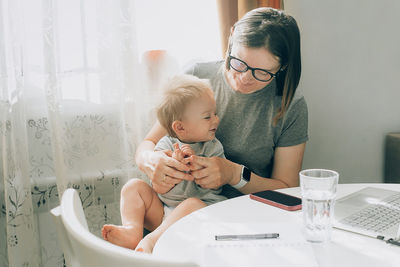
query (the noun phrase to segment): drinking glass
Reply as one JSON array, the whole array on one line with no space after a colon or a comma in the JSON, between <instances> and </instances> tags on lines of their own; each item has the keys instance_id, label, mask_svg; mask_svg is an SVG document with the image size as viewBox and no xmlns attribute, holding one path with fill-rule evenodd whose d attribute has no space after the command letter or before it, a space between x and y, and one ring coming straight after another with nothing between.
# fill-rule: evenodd
<instances>
[{"instance_id":1,"label":"drinking glass","mask_svg":"<svg viewBox=\"0 0 400 267\"><path fill-rule=\"evenodd\" d=\"M339 175L336 171L323 169L308 169L300 172L300 180L302 200L302 208L304 227L304 233L307 240L311 242L322 243L330 241L332 229L332 222L334 214L334 207L336 196L336 192L339 176Z\"/></svg>"}]
</instances>

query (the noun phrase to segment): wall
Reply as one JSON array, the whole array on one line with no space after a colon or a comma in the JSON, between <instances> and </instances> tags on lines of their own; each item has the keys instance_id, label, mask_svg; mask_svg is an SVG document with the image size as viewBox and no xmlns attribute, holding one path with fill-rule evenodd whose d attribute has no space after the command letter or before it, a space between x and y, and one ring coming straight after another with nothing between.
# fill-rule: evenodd
<instances>
[{"instance_id":1,"label":"wall","mask_svg":"<svg viewBox=\"0 0 400 267\"><path fill-rule=\"evenodd\" d=\"M310 138L306 149L303 168L329 168L340 172L340 183L367 182L383 182L384 139L386 133L400 130L400 1L394 0L355 0L351 1L345 0L326 1L316 0L284 0L285 11L297 19L301 32L303 73L299 88L305 96L309 107L309 130Z\"/></svg>"}]
</instances>

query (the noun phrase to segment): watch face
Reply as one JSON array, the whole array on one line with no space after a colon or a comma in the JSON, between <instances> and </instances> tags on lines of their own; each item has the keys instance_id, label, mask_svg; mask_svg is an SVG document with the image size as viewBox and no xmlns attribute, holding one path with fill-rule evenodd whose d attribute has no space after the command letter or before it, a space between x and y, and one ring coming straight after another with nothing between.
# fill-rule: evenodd
<instances>
[{"instance_id":1,"label":"watch face","mask_svg":"<svg viewBox=\"0 0 400 267\"><path fill-rule=\"evenodd\" d=\"M244 166L243 170L243 174L242 178L248 182L250 181L251 173L251 172L248 168Z\"/></svg>"}]
</instances>

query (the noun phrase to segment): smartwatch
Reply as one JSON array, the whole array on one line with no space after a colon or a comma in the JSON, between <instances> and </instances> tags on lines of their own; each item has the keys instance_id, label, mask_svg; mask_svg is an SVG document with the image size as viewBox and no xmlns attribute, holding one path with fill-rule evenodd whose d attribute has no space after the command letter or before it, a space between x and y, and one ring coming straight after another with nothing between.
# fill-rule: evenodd
<instances>
[{"instance_id":1,"label":"smartwatch","mask_svg":"<svg viewBox=\"0 0 400 267\"><path fill-rule=\"evenodd\" d=\"M243 187L250 181L251 173L250 168L249 170L246 166L242 165L241 177L240 181L236 185L232 185L233 188L238 189L242 188Z\"/></svg>"}]
</instances>

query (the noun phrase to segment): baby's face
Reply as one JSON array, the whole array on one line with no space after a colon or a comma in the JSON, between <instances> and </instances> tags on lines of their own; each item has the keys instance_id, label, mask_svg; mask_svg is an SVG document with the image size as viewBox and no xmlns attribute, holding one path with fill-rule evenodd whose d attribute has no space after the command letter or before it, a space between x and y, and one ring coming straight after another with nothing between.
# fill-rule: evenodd
<instances>
[{"instance_id":1,"label":"baby's face","mask_svg":"<svg viewBox=\"0 0 400 267\"><path fill-rule=\"evenodd\" d=\"M186 142L200 142L209 141L215 138L215 134L219 123L219 119L216 113L216 103L214 99L211 89L208 93L205 93L199 98L190 102L187 106L182 120L185 130L184 136L180 137Z\"/></svg>"}]
</instances>

